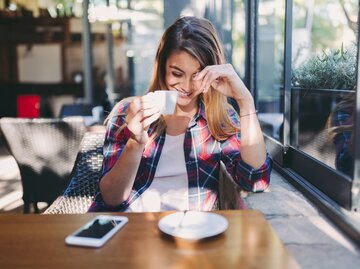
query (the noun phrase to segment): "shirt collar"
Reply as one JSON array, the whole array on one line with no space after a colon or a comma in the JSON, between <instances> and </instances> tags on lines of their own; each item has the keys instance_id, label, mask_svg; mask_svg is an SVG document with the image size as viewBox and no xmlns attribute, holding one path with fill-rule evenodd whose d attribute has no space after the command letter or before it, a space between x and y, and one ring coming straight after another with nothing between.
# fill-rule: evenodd
<instances>
[{"instance_id":1,"label":"shirt collar","mask_svg":"<svg viewBox=\"0 0 360 269\"><path fill-rule=\"evenodd\" d=\"M196 126L196 124L200 117L201 117L206 120L205 106L202 100L200 100L199 103L199 108L197 112L192 119L189 124L189 128L193 127L195 124Z\"/></svg>"}]
</instances>

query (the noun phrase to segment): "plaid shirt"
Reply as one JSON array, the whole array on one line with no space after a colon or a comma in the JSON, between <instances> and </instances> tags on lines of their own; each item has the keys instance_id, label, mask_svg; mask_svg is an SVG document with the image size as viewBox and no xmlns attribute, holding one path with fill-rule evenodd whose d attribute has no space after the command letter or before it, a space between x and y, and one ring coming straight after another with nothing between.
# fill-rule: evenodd
<instances>
[{"instance_id":1,"label":"plaid shirt","mask_svg":"<svg viewBox=\"0 0 360 269\"><path fill-rule=\"evenodd\" d=\"M184 143L184 148L186 168L188 176L188 193L189 210L194 210L209 211L216 207L218 203L218 181L220 169L220 160L224 163L228 172L232 175L236 183L240 185L244 189L255 192L260 192L267 188L270 180L270 174L272 165L272 161L268 154L265 162L259 169L255 169L243 161L239 150L240 146L240 133L236 134L223 141L218 141L213 138L208 127L205 112L204 105L200 102L200 107L196 115L190 122L185 134ZM99 191L95 199L89 210L90 212L99 211L123 211L151 185L161 153L164 143L166 134L164 133L150 143L147 144L143 152L133 187L128 199L116 207L111 207L105 204ZM116 135L116 131L124 122L129 102L123 101L118 110L118 114L111 119L108 125L104 145L104 158L102 168L102 177L113 167L123 150L129 137L128 132L123 131ZM229 110L229 115L233 123L239 126L239 121L234 110ZM151 124L148 131L150 135L154 128Z\"/></svg>"}]
</instances>

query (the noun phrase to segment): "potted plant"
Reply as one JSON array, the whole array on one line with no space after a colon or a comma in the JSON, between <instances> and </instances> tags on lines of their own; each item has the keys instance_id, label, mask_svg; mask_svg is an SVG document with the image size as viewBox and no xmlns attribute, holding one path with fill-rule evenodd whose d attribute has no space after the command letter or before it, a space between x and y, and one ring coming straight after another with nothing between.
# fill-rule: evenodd
<instances>
[{"instance_id":1,"label":"potted plant","mask_svg":"<svg viewBox=\"0 0 360 269\"><path fill-rule=\"evenodd\" d=\"M314 55L297 68L293 68L292 73L292 89L293 107L299 118L299 122L301 131L311 130L312 131L324 129L328 117L338 101L342 98L349 92L354 91L356 84L356 46L353 45L346 48L342 45L340 49L335 50L331 49L323 51L321 55Z\"/></svg>"},{"instance_id":2,"label":"potted plant","mask_svg":"<svg viewBox=\"0 0 360 269\"><path fill-rule=\"evenodd\" d=\"M292 86L308 89L341 89L354 90L356 83L356 46L353 45L345 49L342 44L341 49L325 51L324 49L322 55L314 55L308 59L305 63L292 70Z\"/></svg>"}]
</instances>

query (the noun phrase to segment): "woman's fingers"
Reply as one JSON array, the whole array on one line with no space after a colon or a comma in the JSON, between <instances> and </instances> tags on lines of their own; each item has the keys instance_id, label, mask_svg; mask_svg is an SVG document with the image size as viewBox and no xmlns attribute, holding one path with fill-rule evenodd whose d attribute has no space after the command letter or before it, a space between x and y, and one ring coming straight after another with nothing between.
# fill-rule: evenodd
<instances>
[{"instance_id":1,"label":"woman's fingers","mask_svg":"<svg viewBox=\"0 0 360 269\"><path fill-rule=\"evenodd\" d=\"M151 105L153 102L155 97L154 96L153 92L148 92L150 93L145 94L147 95L141 96L141 99L142 105L148 107L146 106L151 106Z\"/></svg>"},{"instance_id":2,"label":"woman's fingers","mask_svg":"<svg viewBox=\"0 0 360 269\"><path fill-rule=\"evenodd\" d=\"M208 72L208 74L205 78L203 82L203 86L202 86L204 93L207 93L211 85L215 83L217 85L219 80L221 79L220 75L216 70L213 72ZM215 86L214 88L216 88Z\"/></svg>"},{"instance_id":3,"label":"woman's fingers","mask_svg":"<svg viewBox=\"0 0 360 269\"><path fill-rule=\"evenodd\" d=\"M126 115L127 113L126 122L129 122L132 118L136 114L141 110L142 110L142 102L140 97L137 97L129 104L129 108L127 110Z\"/></svg>"},{"instance_id":4,"label":"woman's fingers","mask_svg":"<svg viewBox=\"0 0 360 269\"><path fill-rule=\"evenodd\" d=\"M137 97L131 102L127 111L125 121L129 130L132 134L133 138L140 143L146 140L147 135L146 131L149 125L158 119L161 115L158 107L154 106L153 98L152 93L141 97Z\"/></svg>"},{"instance_id":5,"label":"woman's fingers","mask_svg":"<svg viewBox=\"0 0 360 269\"><path fill-rule=\"evenodd\" d=\"M207 66L196 75L193 80L197 82L201 81L200 91L206 93L207 93L210 88L211 87L228 96L233 96L233 90L242 87L238 82L238 76L235 71L231 64L223 64L221 65L217 65Z\"/></svg>"},{"instance_id":6,"label":"woman's fingers","mask_svg":"<svg viewBox=\"0 0 360 269\"><path fill-rule=\"evenodd\" d=\"M128 110L128 114L136 114L138 111L143 110L145 110L154 107L154 100L155 100L152 92L140 97L136 97L130 104Z\"/></svg>"},{"instance_id":7,"label":"woman's fingers","mask_svg":"<svg viewBox=\"0 0 360 269\"><path fill-rule=\"evenodd\" d=\"M153 93L149 93L141 97L137 97L133 100L129 106L125 120L127 124L130 131L135 135L140 135L140 132L146 128L152 123L159 118L161 114L160 115L159 107L155 105Z\"/></svg>"},{"instance_id":8,"label":"woman's fingers","mask_svg":"<svg viewBox=\"0 0 360 269\"><path fill-rule=\"evenodd\" d=\"M211 85L215 82L216 86L218 84L219 80L223 74L222 75L221 69L222 71L222 65L214 65L210 66L207 66L194 77L195 82L196 81L201 81L200 90L201 91L205 93L207 92Z\"/></svg>"},{"instance_id":9,"label":"woman's fingers","mask_svg":"<svg viewBox=\"0 0 360 269\"><path fill-rule=\"evenodd\" d=\"M127 113L126 122L127 122L131 121L134 116L140 111L143 111L146 117L157 112L158 108L157 110L154 100L153 93L149 93L141 97L137 97L131 102L127 111Z\"/></svg>"},{"instance_id":10,"label":"woman's fingers","mask_svg":"<svg viewBox=\"0 0 360 269\"><path fill-rule=\"evenodd\" d=\"M143 111L139 111L130 119L129 120L127 116L126 120L128 129L135 135L137 135L143 130L141 122L142 121L144 117L143 116Z\"/></svg>"},{"instance_id":11,"label":"woman's fingers","mask_svg":"<svg viewBox=\"0 0 360 269\"><path fill-rule=\"evenodd\" d=\"M142 121L143 128L145 129L147 128L161 116L161 114L162 113L158 112L154 114L153 114L150 116L146 118Z\"/></svg>"},{"instance_id":12,"label":"woman's fingers","mask_svg":"<svg viewBox=\"0 0 360 269\"><path fill-rule=\"evenodd\" d=\"M197 73L193 78L193 80L201 80L205 77L211 66L206 66L206 67Z\"/></svg>"},{"instance_id":13,"label":"woman's fingers","mask_svg":"<svg viewBox=\"0 0 360 269\"><path fill-rule=\"evenodd\" d=\"M146 109L143 110L143 117L148 117L154 114L159 113L160 113L159 107L153 106L155 107L153 107Z\"/></svg>"},{"instance_id":14,"label":"woman's fingers","mask_svg":"<svg viewBox=\"0 0 360 269\"><path fill-rule=\"evenodd\" d=\"M159 106L156 104L158 103L153 92L150 92L142 97L143 107L143 115L142 124L144 129L148 128L149 125L158 119L161 115Z\"/></svg>"}]
</instances>

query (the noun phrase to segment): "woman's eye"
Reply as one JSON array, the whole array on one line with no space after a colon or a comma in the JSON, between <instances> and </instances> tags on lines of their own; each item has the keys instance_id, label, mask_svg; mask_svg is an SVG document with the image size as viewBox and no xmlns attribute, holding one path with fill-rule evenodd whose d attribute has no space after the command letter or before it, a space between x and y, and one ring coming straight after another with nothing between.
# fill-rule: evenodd
<instances>
[{"instance_id":1,"label":"woman's eye","mask_svg":"<svg viewBox=\"0 0 360 269\"><path fill-rule=\"evenodd\" d=\"M176 72L172 72L172 75L176 77L180 77L183 75L180 73Z\"/></svg>"}]
</instances>

